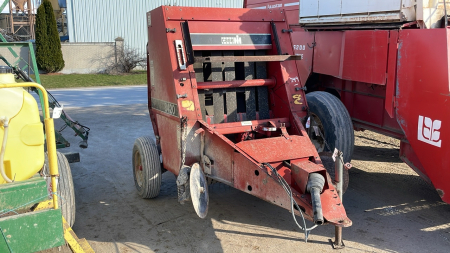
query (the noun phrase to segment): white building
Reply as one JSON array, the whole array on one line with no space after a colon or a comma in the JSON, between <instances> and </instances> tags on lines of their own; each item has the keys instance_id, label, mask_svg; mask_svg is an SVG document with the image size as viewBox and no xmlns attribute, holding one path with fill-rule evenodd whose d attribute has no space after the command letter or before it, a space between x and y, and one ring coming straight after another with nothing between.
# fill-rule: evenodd
<instances>
[{"instance_id":1,"label":"white building","mask_svg":"<svg viewBox=\"0 0 450 253\"><path fill-rule=\"evenodd\" d=\"M144 55L146 50L145 46L147 42L146 15L147 12L162 5L166 5L204 7L243 8L243 0L101 0L66 0L67 8L67 24L68 28L69 42L85 43L96 42L114 42L115 38L120 37L124 38L126 47L138 48Z\"/></svg>"}]
</instances>

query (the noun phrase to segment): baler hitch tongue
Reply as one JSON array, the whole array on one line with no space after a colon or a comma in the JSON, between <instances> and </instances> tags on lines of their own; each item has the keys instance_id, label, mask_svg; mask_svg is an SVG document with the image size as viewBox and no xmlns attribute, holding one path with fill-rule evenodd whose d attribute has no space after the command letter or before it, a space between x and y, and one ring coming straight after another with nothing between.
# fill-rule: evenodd
<instances>
[{"instance_id":1,"label":"baler hitch tongue","mask_svg":"<svg viewBox=\"0 0 450 253\"><path fill-rule=\"evenodd\" d=\"M317 173L310 173L307 185L307 190L311 195L313 212L314 214L314 223L317 225L322 225L324 222L322 207L320 196L320 194L322 191L325 183L325 179L321 174Z\"/></svg>"}]
</instances>

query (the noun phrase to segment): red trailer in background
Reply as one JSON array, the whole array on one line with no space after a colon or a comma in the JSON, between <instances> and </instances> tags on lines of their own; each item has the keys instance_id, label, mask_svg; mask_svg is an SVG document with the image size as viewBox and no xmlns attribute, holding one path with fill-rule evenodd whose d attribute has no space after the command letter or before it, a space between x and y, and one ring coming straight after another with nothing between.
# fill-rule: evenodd
<instances>
[{"instance_id":1,"label":"red trailer in background","mask_svg":"<svg viewBox=\"0 0 450 253\"><path fill-rule=\"evenodd\" d=\"M290 34L294 54L303 56L303 61L296 61L300 83L300 87L306 87L308 92L325 91L339 98L345 106L350 114L355 130L367 129L393 137L400 140L400 158L427 181L433 184L443 201L450 203L450 127L449 39L450 34L445 14L450 5L445 6L437 1L399 1L405 3L397 18L390 14L393 20L380 20L380 16L388 16L385 11L367 14L342 14L345 6L339 1L341 5L335 16L330 15L330 7L335 1L287 1L248 0L243 3L245 8L282 10L290 27L284 31ZM316 6L306 6L312 3L317 4L317 15L308 17L305 13L309 7L316 11ZM328 6L328 14L322 17L318 14ZM306 96L309 108L314 106L315 101L310 99ZM316 148L325 149L320 140L316 140ZM318 113L316 122L320 126L323 119ZM325 132L325 137L336 134ZM442 13L436 18L435 13ZM390 1L379 1L385 3Z\"/></svg>"}]
</instances>

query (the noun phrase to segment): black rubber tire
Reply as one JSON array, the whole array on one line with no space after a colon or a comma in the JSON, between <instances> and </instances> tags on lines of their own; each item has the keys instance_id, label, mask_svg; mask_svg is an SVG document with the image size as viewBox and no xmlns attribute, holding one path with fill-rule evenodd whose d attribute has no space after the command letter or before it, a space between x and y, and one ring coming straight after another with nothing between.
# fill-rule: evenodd
<instances>
[{"instance_id":1,"label":"black rubber tire","mask_svg":"<svg viewBox=\"0 0 450 253\"><path fill-rule=\"evenodd\" d=\"M338 98L328 92L317 91L306 94L306 98L308 105L311 118L311 126L308 132L310 137L313 142L322 137L317 137L312 129L313 124L313 118L317 117L319 122L317 122L320 130L324 137L329 148L325 145L322 145L319 152L333 152L335 148L343 152L344 163L350 162L353 154L354 146L354 132L351 118L346 108ZM334 165L328 162L324 162L324 166L334 180ZM349 180L348 170L344 169L344 193L347 188Z\"/></svg>"},{"instance_id":2,"label":"black rubber tire","mask_svg":"<svg viewBox=\"0 0 450 253\"><path fill-rule=\"evenodd\" d=\"M160 191L161 183L161 166L159 152L157 147L154 141L148 136L143 136L136 139L133 149L132 157L133 173L135 185L139 195L143 198L154 198L158 196Z\"/></svg>"},{"instance_id":3,"label":"black rubber tire","mask_svg":"<svg viewBox=\"0 0 450 253\"><path fill-rule=\"evenodd\" d=\"M69 162L65 156L61 152L57 152L57 160L59 176L57 189L58 193L58 202L63 216L66 220L68 224L72 227L75 221L76 208L75 201L75 193L72 175ZM50 175L48 163L48 157L46 153L45 158L45 165L43 170L43 174L47 176ZM46 178L49 186L51 181L50 176Z\"/></svg>"}]
</instances>

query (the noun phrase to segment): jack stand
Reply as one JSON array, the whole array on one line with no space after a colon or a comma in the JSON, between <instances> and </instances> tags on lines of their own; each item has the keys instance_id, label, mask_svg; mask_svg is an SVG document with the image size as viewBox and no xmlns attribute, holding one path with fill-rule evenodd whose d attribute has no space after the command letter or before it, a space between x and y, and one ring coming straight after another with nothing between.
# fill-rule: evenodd
<instances>
[{"instance_id":1,"label":"jack stand","mask_svg":"<svg viewBox=\"0 0 450 253\"><path fill-rule=\"evenodd\" d=\"M335 150L333 156L335 159L335 177L337 192L340 198L341 202L343 202L343 168L344 170L343 156L342 152L341 152L336 149ZM335 239L334 243L330 238L329 241L332 245L333 249L341 249L345 248L345 246L342 239L342 227L336 226L335 229Z\"/></svg>"}]
</instances>

